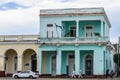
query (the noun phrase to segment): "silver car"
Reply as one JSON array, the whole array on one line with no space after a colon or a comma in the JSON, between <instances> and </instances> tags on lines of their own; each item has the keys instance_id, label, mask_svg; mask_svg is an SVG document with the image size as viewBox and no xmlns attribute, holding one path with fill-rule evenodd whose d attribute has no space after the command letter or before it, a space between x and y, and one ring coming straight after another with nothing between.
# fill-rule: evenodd
<instances>
[{"instance_id":1,"label":"silver car","mask_svg":"<svg viewBox=\"0 0 120 80\"><path fill-rule=\"evenodd\" d=\"M28 78L33 79L34 78L38 78L40 76L36 73L31 71L20 71L22 72L15 73L11 76L16 79L19 78Z\"/></svg>"}]
</instances>

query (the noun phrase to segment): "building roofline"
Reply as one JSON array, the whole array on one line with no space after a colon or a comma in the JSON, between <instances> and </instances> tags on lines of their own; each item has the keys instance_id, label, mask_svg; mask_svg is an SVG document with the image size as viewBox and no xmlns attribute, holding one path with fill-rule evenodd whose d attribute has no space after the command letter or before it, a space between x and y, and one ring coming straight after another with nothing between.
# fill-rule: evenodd
<instances>
[{"instance_id":1,"label":"building roofline","mask_svg":"<svg viewBox=\"0 0 120 80\"><path fill-rule=\"evenodd\" d=\"M97 13L101 13L100 14L104 12L103 8L65 8L63 9L41 9L40 12L40 16L49 15L47 14L52 15L56 14L54 15L58 14L57 15L72 14L81 14L90 13L88 14L92 13L90 14L94 13L93 14Z\"/></svg>"},{"instance_id":2,"label":"building roofline","mask_svg":"<svg viewBox=\"0 0 120 80\"><path fill-rule=\"evenodd\" d=\"M110 23L109 19L103 7L104 12L104 16L110 28L112 27Z\"/></svg>"},{"instance_id":3,"label":"building roofline","mask_svg":"<svg viewBox=\"0 0 120 80\"><path fill-rule=\"evenodd\" d=\"M41 9L40 12L39 16L65 16L69 15L67 16L78 15L100 15L104 16L105 20L106 20L108 25L109 25L110 28L111 26L111 25L105 11L103 7L97 7L95 8L71 8L57 9Z\"/></svg>"}]
</instances>

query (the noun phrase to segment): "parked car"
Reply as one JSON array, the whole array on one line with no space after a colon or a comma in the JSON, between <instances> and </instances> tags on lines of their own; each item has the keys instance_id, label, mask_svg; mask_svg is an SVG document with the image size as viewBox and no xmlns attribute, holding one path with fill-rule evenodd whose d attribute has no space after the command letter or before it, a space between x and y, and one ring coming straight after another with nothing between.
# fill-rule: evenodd
<instances>
[{"instance_id":1,"label":"parked car","mask_svg":"<svg viewBox=\"0 0 120 80\"><path fill-rule=\"evenodd\" d=\"M19 78L28 78L33 79L34 78L38 78L40 76L38 74L32 71L23 71L15 73L11 76L16 79Z\"/></svg>"}]
</instances>

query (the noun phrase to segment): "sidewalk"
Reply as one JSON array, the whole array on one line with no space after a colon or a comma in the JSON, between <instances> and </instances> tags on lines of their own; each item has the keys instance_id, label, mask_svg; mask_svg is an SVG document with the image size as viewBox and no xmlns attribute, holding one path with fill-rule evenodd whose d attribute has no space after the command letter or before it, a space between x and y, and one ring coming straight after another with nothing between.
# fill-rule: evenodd
<instances>
[{"instance_id":1,"label":"sidewalk","mask_svg":"<svg viewBox=\"0 0 120 80\"><path fill-rule=\"evenodd\" d=\"M120 80L120 78L81 78L83 79L79 78L81 79L75 78L77 79L69 78L39 78L35 79L30 79L33 80ZM31 80L29 79L14 79L11 77L0 77L0 80Z\"/></svg>"},{"instance_id":2,"label":"sidewalk","mask_svg":"<svg viewBox=\"0 0 120 80\"><path fill-rule=\"evenodd\" d=\"M120 78L100 78L102 79L98 78L81 78L83 79L79 78L81 79L75 78L77 79L71 78L39 78L39 80L120 80Z\"/></svg>"}]
</instances>

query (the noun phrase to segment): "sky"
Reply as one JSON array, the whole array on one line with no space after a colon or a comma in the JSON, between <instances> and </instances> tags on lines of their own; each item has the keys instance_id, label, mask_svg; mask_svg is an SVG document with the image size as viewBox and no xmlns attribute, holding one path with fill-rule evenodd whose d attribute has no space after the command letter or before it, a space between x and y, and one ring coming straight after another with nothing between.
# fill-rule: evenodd
<instances>
[{"instance_id":1,"label":"sky","mask_svg":"<svg viewBox=\"0 0 120 80\"><path fill-rule=\"evenodd\" d=\"M118 42L118 38L120 35L120 14L120 4L119 6L120 0L0 0L0 35L22 35L37 34L39 33L39 29L40 25L39 21L40 21L39 17L40 9L55 9L72 8L87 8L102 7L104 8L107 15L112 26L110 30L110 40L112 43L116 43Z\"/></svg>"}]
</instances>

